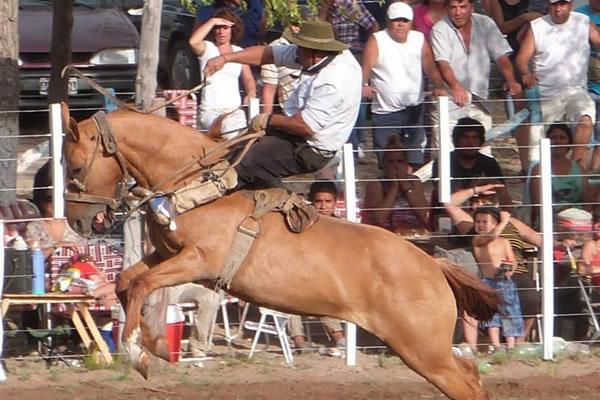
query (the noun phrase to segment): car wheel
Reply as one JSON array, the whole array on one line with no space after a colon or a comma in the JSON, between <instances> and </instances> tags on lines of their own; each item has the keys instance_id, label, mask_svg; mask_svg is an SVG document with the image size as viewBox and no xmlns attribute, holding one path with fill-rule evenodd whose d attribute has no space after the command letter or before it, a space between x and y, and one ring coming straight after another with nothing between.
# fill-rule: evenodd
<instances>
[{"instance_id":1,"label":"car wheel","mask_svg":"<svg viewBox=\"0 0 600 400\"><path fill-rule=\"evenodd\" d=\"M200 75L198 59L196 55L192 51L187 43L183 41L176 42L171 51L169 69L169 83L170 89L190 89L200 83Z\"/></svg>"}]
</instances>

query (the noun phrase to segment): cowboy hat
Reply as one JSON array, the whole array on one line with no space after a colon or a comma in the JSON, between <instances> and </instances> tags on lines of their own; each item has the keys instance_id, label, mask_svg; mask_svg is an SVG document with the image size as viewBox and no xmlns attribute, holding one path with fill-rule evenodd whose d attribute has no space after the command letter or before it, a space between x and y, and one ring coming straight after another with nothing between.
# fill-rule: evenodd
<instances>
[{"instance_id":1,"label":"cowboy hat","mask_svg":"<svg viewBox=\"0 0 600 400\"><path fill-rule=\"evenodd\" d=\"M318 20L310 20L303 23L298 33L289 32L286 38L292 43L308 49L335 52L346 50L349 46L339 41L335 40L333 28L331 24L327 22Z\"/></svg>"}]
</instances>

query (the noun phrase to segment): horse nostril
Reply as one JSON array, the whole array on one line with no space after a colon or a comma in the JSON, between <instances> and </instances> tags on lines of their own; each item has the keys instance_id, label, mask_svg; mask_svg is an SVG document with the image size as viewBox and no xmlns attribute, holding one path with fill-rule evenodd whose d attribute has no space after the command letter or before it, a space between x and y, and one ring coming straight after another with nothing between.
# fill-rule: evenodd
<instances>
[{"instance_id":1,"label":"horse nostril","mask_svg":"<svg viewBox=\"0 0 600 400\"><path fill-rule=\"evenodd\" d=\"M71 172L71 175L74 177L76 177L82 173L82 168L78 167L80 168L73 168Z\"/></svg>"}]
</instances>

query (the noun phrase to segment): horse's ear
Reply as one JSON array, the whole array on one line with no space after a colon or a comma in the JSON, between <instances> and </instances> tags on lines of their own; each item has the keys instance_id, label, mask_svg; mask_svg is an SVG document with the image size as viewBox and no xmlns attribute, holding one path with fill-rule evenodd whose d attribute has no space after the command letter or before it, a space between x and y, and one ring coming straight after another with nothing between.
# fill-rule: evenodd
<instances>
[{"instance_id":1,"label":"horse's ear","mask_svg":"<svg viewBox=\"0 0 600 400\"><path fill-rule=\"evenodd\" d=\"M69 107L65 102L61 102L61 109L62 119L64 127L65 132L71 135L75 142L79 142L80 138L78 127L76 120L70 116Z\"/></svg>"}]
</instances>

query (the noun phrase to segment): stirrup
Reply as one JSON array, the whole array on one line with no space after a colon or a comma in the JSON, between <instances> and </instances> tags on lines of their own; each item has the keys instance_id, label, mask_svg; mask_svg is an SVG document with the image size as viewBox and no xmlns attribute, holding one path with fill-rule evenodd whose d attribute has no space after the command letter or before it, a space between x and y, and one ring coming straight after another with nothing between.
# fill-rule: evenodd
<instances>
[{"instance_id":1,"label":"stirrup","mask_svg":"<svg viewBox=\"0 0 600 400\"><path fill-rule=\"evenodd\" d=\"M176 225L174 219L178 214L172 201L169 195L159 195L149 201L150 208L152 211L155 219L159 224L164 226L168 226L171 231L176 231Z\"/></svg>"}]
</instances>

